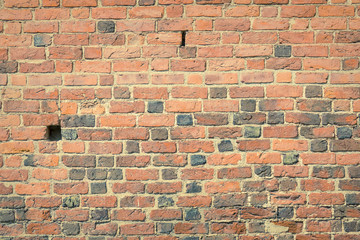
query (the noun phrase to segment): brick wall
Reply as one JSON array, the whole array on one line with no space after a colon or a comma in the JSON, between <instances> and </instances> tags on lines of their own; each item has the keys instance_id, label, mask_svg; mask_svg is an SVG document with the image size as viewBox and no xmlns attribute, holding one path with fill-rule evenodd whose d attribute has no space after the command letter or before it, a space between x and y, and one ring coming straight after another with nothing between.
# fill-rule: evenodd
<instances>
[{"instance_id":1,"label":"brick wall","mask_svg":"<svg viewBox=\"0 0 360 240\"><path fill-rule=\"evenodd\" d=\"M225 240L359 240L360 222L360 130L358 117L360 110L360 76L359 67L360 45L360 0L69 0L0 0L0 209L0 235L7 240Z\"/></svg>"}]
</instances>

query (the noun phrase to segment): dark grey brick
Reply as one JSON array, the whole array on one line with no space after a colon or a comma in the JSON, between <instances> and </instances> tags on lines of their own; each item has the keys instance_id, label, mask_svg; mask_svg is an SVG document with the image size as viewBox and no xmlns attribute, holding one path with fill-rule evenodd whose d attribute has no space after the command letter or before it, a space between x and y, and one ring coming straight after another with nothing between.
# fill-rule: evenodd
<instances>
[{"instance_id":1,"label":"dark grey brick","mask_svg":"<svg viewBox=\"0 0 360 240\"><path fill-rule=\"evenodd\" d=\"M352 166L348 168L350 178L360 178L360 166Z\"/></svg>"},{"instance_id":2,"label":"dark grey brick","mask_svg":"<svg viewBox=\"0 0 360 240\"><path fill-rule=\"evenodd\" d=\"M34 160L34 156L32 155L28 155L24 156L27 158L24 160L24 166L35 166Z\"/></svg>"},{"instance_id":3,"label":"dark grey brick","mask_svg":"<svg viewBox=\"0 0 360 240\"><path fill-rule=\"evenodd\" d=\"M174 200L171 198L163 196L162 196L158 198L158 207L162 208L163 207L169 207L174 205Z\"/></svg>"},{"instance_id":4,"label":"dark grey brick","mask_svg":"<svg viewBox=\"0 0 360 240\"><path fill-rule=\"evenodd\" d=\"M51 45L51 37L47 35L43 35L37 34L35 35L34 36L34 46L37 47L45 47Z\"/></svg>"},{"instance_id":5,"label":"dark grey brick","mask_svg":"<svg viewBox=\"0 0 360 240\"><path fill-rule=\"evenodd\" d=\"M7 61L3 62L0 62L0 73L15 73L17 72L18 64L17 62L13 61L9 62L11 61Z\"/></svg>"},{"instance_id":6,"label":"dark grey brick","mask_svg":"<svg viewBox=\"0 0 360 240\"><path fill-rule=\"evenodd\" d=\"M80 227L79 223L63 223L62 226L62 232L66 235L76 235L80 233Z\"/></svg>"},{"instance_id":7,"label":"dark grey brick","mask_svg":"<svg viewBox=\"0 0 360 240\"><path fill-rule=\"evenodd\" d=\"M286 179L281 179L279 182L279 189L282 191L288 192L286 191L292 191L296 189L297 185L296 181L294 179L290 179L284 178Z\"/></svg>"},{"instance_id":8,"label":"dark grey brick","mask_svg":"<svg viewBox=\"0 0 360 240\"><path fill-rule=\"evenodd\" d=\"M177 115L177 125L182 126L189 126L193 125L193 119L191 115Z\"/></svg>"},{"instance_id":9,"label":"dark grey brick","mask_svg":"<svg viewBox=\"0 0 360 240\"><path fill-rule=\"evenodd\" d=\"M328 142L325 140L312 140L311 143L311 151L316 152L323 152L327 151L328 147Z\"/></svg>"},{"instance_id":10,"label":"dark grey brick","mask_svg":"<svg viewBox=\"0 0 360 240\"><path fill-rule=\"evenodd\" d=\"M345 175L345 171L344 167L340 166L332 167L318 166L320 167L314 166L312 175L313 177L322 178L343 178Z\"/></svg>"},{"instance_id":11,"label":"dark grey brick","mask_svg":"<svg viewBox=\"0 0 360 240\"><path fill-rule=\"evenodd\" d=\"M248 194L229 194L225 195L217 195L214 197L214 201L213 203L215 208L228 207L243 206L246 204L248 196L246 195Z\"/></svg>"},{"instance_id":12,"label":"dark grey brick","mask_svg":"<svg viewBox=\"0 0 360 240\"><path fill-rule=\"evenodd\" d=\"M4 206L2 208L19 209L24 208L25 206L25 201L23 197L0 197L0 206Z\"/></svg>"},{"instance_id":13,"label":"dark grey brick","mask_svg":"<svg viewBox=\"0 0 360 240\"><path fill-rule=\"evenodd\" d=\"M99 157L98 161L98 165L96 166L101 167L113 167L114 165L114 158L112 157Z\"/></svg>"},{"instance_id":14,"label":"dark grey brick","mask_svg":"<svg viewBox=\"0 0 360 240\"><path fill-rule=\"evenodd\" d=\"M163 102L159 101L152 101L148 103L148 112L151 113L162 113L163 111Z\"/></svg>"},{"instance_id":15,"label":"dark grey brick","mask_svg":"<svg viewBox=\"0 0 360 240\"><path fill-rule=\"evenodd\" d=\"M173 230L174 229L174 225L171 223L158 223L157 225L157 229L158 233L170 234Z\"/></svg>"},{"instance_id":16,"label":"dark grey brick","mask_svg":"<svg viewBox=\"0 0 360 240\"><path fill-rule=\"evenodd\" d=\"M75 195L73 196L65 197L63 200L63 207L73 208L81 206L80 205L80 197Z\"/></svg>"},{"instance_id":17,"label":"dark grey brick","mask_svg":"<svg viewBox=\"0 0 360 240\"><path fill-rule=\"evenodd\" d=\"M183 237L182 240L199 240L200 238L199 237L195 237L191 236L192 237Z\"/></svg>"},{"instance_id":18,"label":"dark grey brick","mask_svg":"<svg viewBox=\"0 0 360 240\"><path fill-rule=\"evenodd\" d=\"M203 155L192 155L191 158L191 165L194 166L202 165L206 164L206 157Z\"/></svg>"},{"instance_id":19,"label":"dark grey brick","mask_svg":"<svg viewBox=\"0 0 360 240\"><path fill-rule=\"evenodd\" d=\"M88 169L87 172L87 178L91 180L103 180L107 179L107 170L103 169Z\"/></svg>"},{"instance_id":20,"label":"dark grey brick","mask_svg":"<svg viewBox=\"0 0 360 240\"><path fill-rule=\"evenodd\" d=\"M276 239L279 240L294 240L294 238L293 234L287 234L285 235L281 235Z\"/></svg>"},{"instance_id":21,"label":"dark grey brick","mask_svg":"<svg viewBox=\"0 0 360 240\"><path fill-rule=\"evenodd\" d=\"M344 222L344 228L345 232L360 232L360 221L352 221L348 222Z\"/></svg>"},{"instance_id":22,"label":"dark grey brick","mask_svg":"<svg viewBox=\"0 0 360 240\"><path fill-rule=\"evenodd\" d=\"M202 191L202 187L201 187L200 183L195 182L191 182L191 183L186 184L186 193L198 193Z\"/></svg>"},{"instance_id":23,"label":"dark grey brick","mask_svg":"<svg viewBox=\"0 0 360 240\"><path fill-rule=\"evenodd\" d=\"M287 154L283 154L283 164L286 165L293 165L297 163L298 163L299 154L291 153L285 153Z\"/></svg>"},{"instance_id":24,"label":"dark grey brick","mask_svg":"<svg viewBox=\"0 0 360 240\"><path fill-rule=\"evenodd\" d=\"M127 154L138 153L140 152L139 143L135 141L127 141L126 144L126 151L129 153Z\"/></svg>"},{"instance_id":25,"label":"dark grey brick","mask_svg":"<svg viewBox=\"0 0 360 240\"><path fill-rule=\"evenodd\" d=\"M9 222L14 222L15 220L15 214L13 210L0 210L0 222L11 223Z\"/></svg>"},{"instance_id":26,"label":"dark grey brick","mask_svg":"<svg viewBox=\"0 0 360 240\"><path fill-rule=\"evenodd\" d=\"M186 47L180 47L179 50L179 56L182 58L195 58L196 56L197 48L195 47L188 47L184 46Z\"/></svg>"},{"instance_id":27,"label":"dark grey brick","mask_svg":"<svg viewBox=\"0 0 360 240\"><path fill-rule=\"evenodd\" d=\"M109 220L109 216L108 211L107 209L95 209L97 210L92 210L91 213L91 219L94 220Z\"/></svg>"},{"instance_id":28,"label":"dark grey brick","mask_svg":"<svg viewBox=\"0 0 360 240\"><path fill-rule=\"evenodd\" d=\"M261 128L259 127L249 126L245 126L245 130L244 137L249 138L257 138L261 136Z\"/></svg>"},{"instance_id":29,"label":"dark grey brick","mask_svg":"<svg viewBox=\"0 0 360 240\"><path fill-rule=\"evenodd\" d=\"M115 32L115 22L111 21L99 21L98 24L98 31L102 33L111 33Z\"/></svg>"},{"instance_id":30,"label":"dark grey brick","mask_svg":"<svg viewBox=\"0 0 360 240\"><path fill-rule=\"evenodd\" d=\"M76 115L63 115L62 118L62 126L65 127L95 127L95 116L93 115L80 115L82 116Z\"/></svg>"},{"instance_id":31,"label":"dark grey brick","mask_svg":"<svg viewBox=\"0 0 360 240\"><path fill-rule=\"evenodd\" d=\"M260 221L255 221L253 222L249 222L249 230L248 228L249 233L264 233L265 231L265 223Z\"/></svg>"},{"instance_id":32,"label":"dark grey brick","mask_svg":"<svg viewBox=\"0 0 360 240\"><path fill-rule=\"evenodd\" d=\"M275 48L275 57L291 57L291 46L289 45L276 45Z\"/></svg>"},{"instance_id":33,"label":"dark grey brick","mask_svg":"<svg viewBox=\"0 0 360 240\"><path fill-rule=\"evenodd\" d=\"M123 178L123 176L122 169L110 169L109 172L109 179L112 180L122 180Z\"/></svg>"},{"instance_id":34,"label":"dark grey brick","mask_svg":"<svg viewBox=\"0 0 360 240\"><path fill-rule=\"evenodd\" d=\"M62 129L61 133L64 140L76 140L78 138L77 131L74 129Z\"/></svg>"},{"instance_id":35,"label":"dark grey brick","mask_svg":"<svg viewBox=\"0 0 360 240\"><path fill-rule=\"evenodd\" d=\"M155 4L155 0L139 0L139 5L142 6L147 6L154 5Z\"/></svg>"},{"instance_id":36,"label":"dark grey brick","mask_svg":"<svg viewBox=\"0 0 360 240\"><path fill-rule=\"evenodd\" d=\"M271 166L258 166L260 167L256 167L255 170L255 174L259 176L260 177L270 177L272 175Z\"/></svg>"},{"instance_id":37,"label":"dark grey brick","mask_svg":"<svg viewBox=\"0 0 360 240\"><path fill-rule=\"evenodd\" d=\"M340 127L338 128L337 129L337 137L340 139L344 139L351 138L352 136L352 129L347 127Z\"/></svg>"},{"instance_id":38,"label":"dark grey brick","mask_svg":"<svg viewBox=\"0 0 360 240\"><path fill-rule=\"evenodd\" d=\"M69 173L69 178L72 180L80 180L84 179L85 175L85 169L71 169Z\"/></svg>"},{"instance_id":39,"label":"dark grey brick","mask_svg":"<svg viewBox=\"0 0 360 240\"><path fill-rule=\"evenodd\" d=\"M162 178L165 180L170 180L177 179L177 170L175 169L162 169Z\"/></svg>"},{"instance_id":40,"label":"dark grey brick","mask_svg":"<svg viewBox=\"0 0 360 240\"><path fill-rule=\"evenodd\" d=\"M220 152L233 151L233 146L230 140L223 140L218 144L218 148Z\"/></svg>"},{"instance_id":41,"label":"dark grey brick","mask_svg":"<svg viewBox=\"0 0 360 240\"><path fill-rule=\"evenodd\" d=\"M294 209L291 207L279 207L277 211L277 217L280 218L292 218L294 215Z\"/></svg>"},{"instance_id":42,"label":"dark grey brick","mask_svg":"<svg viewBox=\"0 0 360 240\"><path fill-rule=\"evenodd\" d=\"M268 114L268 118L267 123L270 124L283 124L284 122L284 113L282 112L269 112Z\"/></svg>"},{"instance_id":43,"label":"dark grey brick","mask_svg":"<svg viewBox=\"0 0 360 240\"><path fill-rule=\"evenodd\" d=\"M114 88L114 92L113 94L115 99L129 99L130 97L130 93L129 88L125 87L116 87Z\"/></svg>"},{"instance_id":44,"label":"dark grey brick","mask_svg":"<svg viewBox=\"0 0 360 240\"><path fill-rule=\"evenodd\" d=\"M196 208L191 208L193 209L189 209L185 210L185 221L198 220L202 219L201 218L201 215L198 209Z\"/></svg>"},{"instance_id":45,"label":"dark grey brick","mask_svg":"<svg viewBox=\"0 0 360 240\"><path fill-rule=\"evenodd\" d=\"M97 182L95 183L91 183L91 193L94 194L105 194L107 191L106 182Z\"/></svg>"},{"instance_id":46,"label":"dark grey brick","mask_svg":"<svg viewBox=\"0 0 360 240\"><path fill-rule=\"evenodd\" d=\"M308 98L318 98L322 97L322 87L320 86L307 86L305 89L305 97Z\"/></svg>"},{"instance_id":47,"label":"dark grey brick","mask_svg":"<svg viewBox=\"0 0 360 240\"><path fill-rule=\"evenodd\" d=\"M168 130L163 128L158 128L160 129L152 129L151 132L151 136L152 140L164 140L168 139Z\"/></svg>"},{"instance_id":48,"label":"dark grey brick","mask_svg":"<svg viewBox=\"0 0 360 240\"><path fill-rule=\"evenodd\" d=\"M210 98L226 98L227 96L227 89L225 88L210 88Z\"/></svg>"},{"instance_id":49,"label":"dark grey brick","mask_svg":"<svg viewBox=\"0 0 360 240\"><path fill-rule=\"evenodd\" d=\"M254 112L256 109L256 102L257 101L249 99L251 100L241 100L241 111L252 112Z\"/></svg>"}]
</instances>

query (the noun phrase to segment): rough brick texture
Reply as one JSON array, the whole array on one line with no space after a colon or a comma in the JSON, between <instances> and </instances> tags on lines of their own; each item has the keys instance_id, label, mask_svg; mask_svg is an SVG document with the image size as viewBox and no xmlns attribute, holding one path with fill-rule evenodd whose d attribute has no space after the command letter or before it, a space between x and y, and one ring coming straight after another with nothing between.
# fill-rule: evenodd
<instances>
[{"instance_id":1,"label":"rough brick texture","mask_svg":"<svg viewBox=\"0 0 360 240\"><path fill-rule=\"evenodd\" d=\"M0 0L0 238L7 240L289 240L359 240L360 228L360 72L360 0L40 0Z\"/></svg>"}]
</instances>

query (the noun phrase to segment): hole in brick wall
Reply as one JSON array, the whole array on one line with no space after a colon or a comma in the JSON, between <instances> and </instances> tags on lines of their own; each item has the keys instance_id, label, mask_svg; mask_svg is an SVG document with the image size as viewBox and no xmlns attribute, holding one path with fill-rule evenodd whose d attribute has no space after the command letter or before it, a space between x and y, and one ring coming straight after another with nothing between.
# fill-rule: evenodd
<instances>
[{"instance_id":1,"label":"hole in brick wall","mask_svg":"<svg viewBox=\"0 0 360 240\"><path fill-rule=\"evenodd\" d=\"M181 46L185 46L186 32L187 31L182 31L182 37Z\"/></svg>"},{"instance_id":2,"label":"hole in brick wall","mask_svg":"<svg viewBox=\"0 0 360 240\"><path fill-rule=\"evenodd\" d=\"M48 140L53 141L58 141L62 139L61 131L61 127L59 126L48 126L47 128L48 136Z\"/></svg>"}]
</instances>

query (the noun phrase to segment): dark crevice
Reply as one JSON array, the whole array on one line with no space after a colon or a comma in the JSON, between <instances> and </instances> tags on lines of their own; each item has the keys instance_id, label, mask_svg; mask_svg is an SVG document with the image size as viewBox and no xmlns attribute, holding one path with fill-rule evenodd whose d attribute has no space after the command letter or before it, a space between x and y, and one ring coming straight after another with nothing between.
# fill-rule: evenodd
<instances>
[{"instance_id":1,"label":"dark crevice","mask_svg":"<svg viewBox=\"0 0 360 240\"><path fill-rule=\"evenodd\" d=\"M47 128L48 136L48 140L53 141L58 141L62 139L61 131L61 127L56 125L54 126L48 126Z\"/></svg>"},{"instance_id":2,"label":"dark crevice","mask_svg":"<svg viewBox=\"0 0 360 240\"><path fill-rule=\"evenodd\" d=\"M181 34L182 32L182 37L181 46L185 46L186 42L185 44L186 36L186 31L182 31Z\"/></svg>"}]
</instances>

